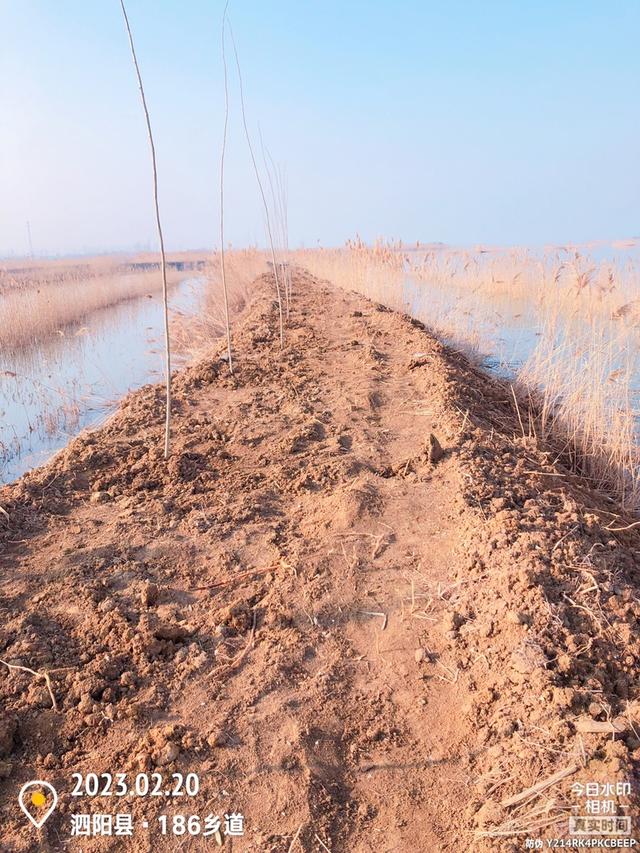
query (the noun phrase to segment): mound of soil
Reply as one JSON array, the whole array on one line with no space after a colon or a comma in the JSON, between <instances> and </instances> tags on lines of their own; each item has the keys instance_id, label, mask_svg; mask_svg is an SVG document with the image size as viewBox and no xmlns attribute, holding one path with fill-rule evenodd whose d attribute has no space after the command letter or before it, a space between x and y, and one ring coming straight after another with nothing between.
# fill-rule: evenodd
<instances>
[{"instance_id":1,"label":"mound of soil","mask_svg":"<svg viewBox=\"0 0 640 853\"><path fill-rule=\"evenodd\" d=\"M439 344L417 323L297 271L286 348L280 351L272 280L263 278L234 335L236 373L230 377L221 349L176 376L172 458L162 459L163 390L148 386L129 396L104 428L80 435L49 464L1 491L1 578L0 669L0 819L3 851L215 849L218 843L239 852L522 850L526 839L567 838L569 817L586 813L580 785L611 785L609 812L631 815L640 726L636 669L639 658L638 536L608 499L563 467L561 450L542 445L520 420L511 389L477 371L463 356ZM129 796L123 805L105 797L74 797L72 773L199 774L201 791L195 797ZM244 836L161 836L159 814L244 814ZM17 805L18 790L31 779L48 779L59 792L58 808L40 831L30 826ZM125 811L134 816L135 836L70 838L71 815Z\"/></svg>"}]
</instances>

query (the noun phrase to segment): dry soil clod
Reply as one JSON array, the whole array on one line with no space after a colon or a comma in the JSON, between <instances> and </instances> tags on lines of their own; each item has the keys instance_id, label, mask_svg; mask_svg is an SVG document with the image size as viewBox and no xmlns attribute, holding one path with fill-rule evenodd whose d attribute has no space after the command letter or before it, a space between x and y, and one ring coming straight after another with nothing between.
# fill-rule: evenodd
<instances>
[{"instance_id":1,"label":"dry soil clod","mask_svg":"<svg viewBox=\"0 0 640 853\"><path fill-rule=\"evenodd\" d=\"M435 464L441 460L444 456L444 451L439 441L435 435L431 433L428 440L427 456L429 464Z\"/></svg>"}]
</instances>

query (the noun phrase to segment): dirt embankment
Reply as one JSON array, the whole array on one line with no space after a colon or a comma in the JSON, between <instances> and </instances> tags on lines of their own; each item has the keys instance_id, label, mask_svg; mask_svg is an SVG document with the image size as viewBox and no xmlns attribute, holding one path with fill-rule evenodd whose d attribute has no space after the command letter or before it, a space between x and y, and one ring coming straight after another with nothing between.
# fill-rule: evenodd
<instances>
[{"instance_id":1,"label":"dirt embankment","mask_svg":"<svg viewBox=\"0 0 640 853\"><path fill-rule=\"evenodd\" d=\"M571 809L584 814L584 801L570 791L575 783L632 781L640 746L637 704L638 535L615 517L615 507L564 468L550 448L540 448L521 424L509 390L487 378L412 322L355 296L336 291L299 272L285 352L280 353L269 281L263 280L235 335L237 374L231 378L216 354L177 377L173 454L168 464L161 459L162 391L152 386L131 395L105 429L79 437L50 464L3 490L0 658L49 676L51 693L42 677L0 665L0 821L3 850L217 850L215 838L159 835L157 815L243 813L246 835L224 840L234 851L400 851L521 850L526 838L565 837ZM202 791L194 798L127 797L125 806L103 797L72 797L72 773L198 773ZM38 834L18 809L17 793L24 781L48 779L61 793L57 810ZM134 837L70 838L72 813L132 813L136 827ZM614 793L615 808L623 815L630 799Z\"/></svg>"}]
</instances>

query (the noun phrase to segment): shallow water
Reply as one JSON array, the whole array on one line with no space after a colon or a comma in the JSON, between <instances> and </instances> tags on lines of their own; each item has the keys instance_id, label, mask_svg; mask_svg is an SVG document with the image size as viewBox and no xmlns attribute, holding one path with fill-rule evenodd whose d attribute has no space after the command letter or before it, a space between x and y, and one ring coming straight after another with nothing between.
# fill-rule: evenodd
<instances>
[{"instance_id":1,"label":"shallow water","mask_svg":"<svg viewBox=\"0 0 640 853\"><path fill-rule=\"evenodd\" d=\"M462 347L467 353L475 355L484 367L503 376L513 377L535 350L541 333L541 320L528 300L506 299L495 298L481 302L470 299L468 293L452 286L446 288L430 287L408 276L404 280L403 302L407 313L436 330L444 342L454 347ZM454 330L447 334L447 326Z\"/></svg>"},{"instance_id":2,"label":"shallow water","mask_svg":"<svg viewBox=\"0 0 640 853\"><path fill-rule=\"evenodd\" d=\"M515 293L497 295L457 286L453 280L445 287L425 284L407 274L404 284L403 301L406 311L432 328L450 345L462 347L467 353L475 356L487 369L512 379L533 355L543 333L544 315L534 296ZM631 295L638 299L637 271L640 260L640 238L616 243L600 242L585 246L527 249L527 257L543 259L549 252L556 255L559 262L568 262L578 252L582 253L584 269L599 264L612 264L616 270L616 275L625 274L628 279L636 282ZM631 344L635 349L639 342L637 328L627 328ZM564 318L558 317L557 329L559 337L565 332ZM425 249L404 251L407 257L424 255ZM589 323L585 320L582 328L588 329ZM640 374L636 385L640 385Z\"/></svg>"},{"instance_id":3,"label":"shallow water","mask_svg":"<svg viewBox=\"0 0 640 853\"><path fill-rule=\"evenodd\" d=\"M451 284L446 287L431 285L406 275L403 286L403 305L406 312L422 322L447 344L464 352L490 372L510 381L525 378L526 385L544 393L549 392L549 376L553 384L550 398L556 410L569 398L571 410L581 418L593 418L599 432L599 441L630 441L636 448L640 447L640 326L636 318L616 319L605 313L592 322L575 309L570 316L558 313L547 327L548 314L535 295L526 293L503 295L469 291ZM542 369L536 370L535 363L542 363Z\"/></svg>"},{"instance_id":4,"label":"shallow water","mask_svg":"<svg viewBox=\"0 0 640 853\"><path fill-rule=\"evenodd\" d=\"M77 324L65 327L54 337L22 350L0 353L0 482L11 482L28 470L43 463L83 428L97 425L115 410L119 401L126 393L147 383L159 381L164 375L163 313L161 295L153 294L98 311ZM172 313L190 314L198 311L203 279L187 279L171 290L170 303ZM175 358L173 367L178 368L181 362Z\"/></svg>"}]
</instances>

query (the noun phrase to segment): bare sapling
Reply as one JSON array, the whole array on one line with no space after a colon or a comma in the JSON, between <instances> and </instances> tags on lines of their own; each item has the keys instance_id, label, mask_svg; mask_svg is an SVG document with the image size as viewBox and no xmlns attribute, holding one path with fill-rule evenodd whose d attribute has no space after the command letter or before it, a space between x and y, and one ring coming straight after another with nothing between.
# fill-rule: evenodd
<instances>
[{"instance_id":1,"label":"bare sapling","mask_svg":"<svg viewBox=\"0 0 640 853\"><path fill-rule=\"evenodd\" d=\"M291 306L292 290L291 262L289 248L288 209L288 198L286 177L279 168L277 174L280 197L280 206L282 218L283 240L283 249L287 261L285 269L285 288L287 292L287 317L288 319Z\"/></svg>"},{"instance_id":2,"label":"bare sapling","mask_svg":"<svg viewBox=\"0 0 640 853\"><path fill-rule=\"evenodd\" d=\"M269 212L269 207L257 163L247 123L244 99L243 83L237 47L230 22L228 22L229 29L232 41L238 77L242 119L245 136L262 202L270 247L275 283L279 315L280 343L281 348L284 348L284 317L280 281Z\"/></svg>"},{"instance_id":3,"label":"bare sapling","mask_svg":"<svg viewBox=\"0 0 640 853\"><path fill-rule=\"evenodd\" d=\"M282 174L265 145L260 131L259 135L265 172L268 178L277 230L279 235L282 259L280 264L282 279L284 284L287 320L290 315L291 282L290 267L288 263L288 226L286 188Z\"/></svg>"},{"instance_id":4,"label":"bare sapling","mask_svg":"<svg viewBox=\"0 0 640 853\"><path fill-rule=\"evenodd\" d=\"M120 0L121 7L128 36L132 59L138 83L146 124L151 156L153 179L153 189L156 223L160 247L161 261L165 348L165 388L166 392L165 413L164 458L168 459L170 452L171 414L171 355L170 342L167 274L165 248L159 208L157 165L155 148L149 112L147 106L143 83L135 49L133 37L126 10L124 0Z\"/></svg>"},{"instance_id":5,"label":"bare sapling","mask_svg":"<svg viewBox=\"0 0 640 853\"><path fill-rule=\"evenodd\" d=\"M220 271L223 296L225 322L227 342L227 351L229 370L233 375L233 368L229 306L225 259L224 209L224 176L229 108L228 79L225 45L225 32L228 1L224 8L222 24L221 41L224 82L224 90L225 100L223 134L220 167Z\"/></svg>"}]
</instances>

